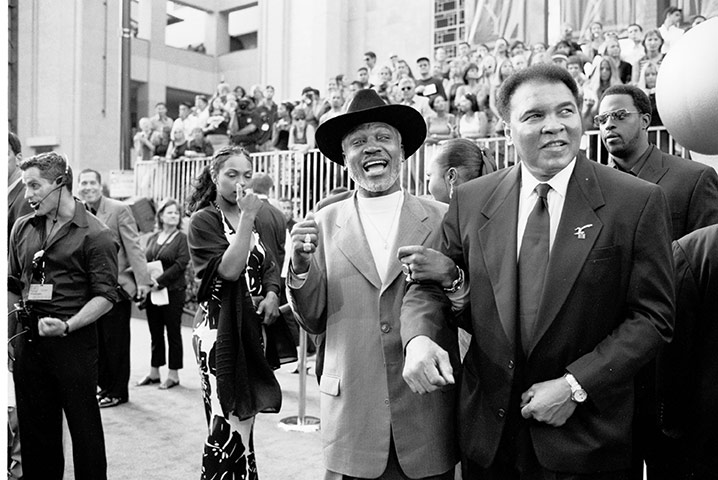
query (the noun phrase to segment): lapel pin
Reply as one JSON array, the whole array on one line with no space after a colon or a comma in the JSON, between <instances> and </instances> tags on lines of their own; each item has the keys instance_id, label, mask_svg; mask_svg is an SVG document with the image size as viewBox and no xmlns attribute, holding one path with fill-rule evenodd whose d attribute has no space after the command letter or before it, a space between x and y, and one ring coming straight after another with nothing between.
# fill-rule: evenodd
<instances>
[{"instance_id":1,"label":"lapel pin","mask_svg":"<svg viewBox=\"0 0 718 480\"><path fill-rule=\"evenodd\" d=\"M574 235L576 235L578 239L585 239L586 237L585 229L589 228L593 226L592 224L588 224L581 227L576 227L575 230Z\"/></svg>"}]
</instances>

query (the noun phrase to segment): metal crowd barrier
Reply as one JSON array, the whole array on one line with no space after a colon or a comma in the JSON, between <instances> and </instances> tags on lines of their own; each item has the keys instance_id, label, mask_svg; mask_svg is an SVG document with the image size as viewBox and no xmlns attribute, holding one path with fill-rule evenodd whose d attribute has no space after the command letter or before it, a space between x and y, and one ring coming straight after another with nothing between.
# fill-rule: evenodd
<instances>
[{"instance_id":1,"label":"metal crowd barrier","mask_svg":"<svg viewBox=\"0 0 718 480\"><path fill-rule=\"evenodd\" d=\"M326 158L315 148L307 152L277 151L251 154L255 172L270 174L275 186L272 195L275 199L287 198L292 200L295 218L302 218L335 188L342 187L353 188L353 183L344 168ZM134 171L136 196L153 199L157 205L164 198L174 198L184 205L191 192L194 181L211 159L207 157L199 158L194 157L175 160L161 160L137 161ZM401 183L403 188L416 195L429 195L426 172L441 145L423 145L416 153L407 159L401 173ZM515 148L502 136L476 140L477 144L492 153L499 169L517 163ZM650 140L664 151L688 158L689 152L678 145L663 127L652 127L648 129ZM597 130L586 131L582 144L589 157L601 163L607 163L607 154L601 143Z\"/></svg>"}]
</instances>

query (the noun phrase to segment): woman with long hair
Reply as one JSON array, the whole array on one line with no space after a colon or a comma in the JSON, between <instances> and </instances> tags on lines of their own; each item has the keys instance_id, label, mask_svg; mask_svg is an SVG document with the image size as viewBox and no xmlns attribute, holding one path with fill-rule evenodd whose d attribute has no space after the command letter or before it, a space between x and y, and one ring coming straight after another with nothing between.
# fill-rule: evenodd
<instances>
[{"instance_id":1,"label":"woman with long hair","mask_svg":"<svg viewBox=\"0 0 718 480\"><path fill-rule=\"evenodd\" d=\"M162 264L161 274L153 274L154 270L150 272L152 280L152 291L146 303L146 314L151 337L151 365L149 374L137 383L138 386L158 384L160 389L170 389L180 384L178 370L183 367L183 350L181 332L181 323L185 298L186 283L185 272L190 259L186 235L180 230L183 216L181 208L175 199L168 199L160 204L156 214L157 230L148 239L145 252L148 263L158 261ZM160 384L160 367L166 365L164 332L166 328L167 334L169 372L166 380ZM158 300L160 292L166 289L166 302Z\"/></svg>"},{"instance_id":2,"label":"woman with long hair","mask_svg":"<svg viewBox=\"0 0 718 480\"><path fill-rule=\"evenodd\" d=\"M258 479L254 452L253 427L256 414L262 412L278 413L281 405L281 389L265 357L261 323L272 323L279 314L279 270L270 251L264 247L254 227L255 219L263 201L246 189L253 175L253 166L247 151L240 147L228 147L215 153L211 162L197 179L187 207L193 212L189 226L189 247L195 273L201 282L198 294L199 308L193 338L194 351L199 365L208 432L202 462L202 479L228 478ZM253 298L263 298L255 306Z\"/></svg>"},{"instance_id":3,"label":"woman with long hair","mask_svg":"<svg viewBox=\"0 0 718 480\"><path fill-rule=\"evenodd\" d=\"M456 188L460 185L468 181L496 171L496 165L490 153L479 147L472 141L465 139L453 139L442 143L428 168L427 175L429 179L428 190L435 200L448 204L453 196ZM471 339L471 335L459 328L458 333L460 353L462 360L466 353ZM434 271L441 271L438 267Z\"/></svg>"},{"instance_id":4,"label":"woman with long hair","mask_svg":"<svg viewBox=\"0 0 718 480\"><path fill-rule=\"evenodd\" d=\"M599 49L599 53L606 59L612 63L618 73L621 83L626 84L630 82L632 74L632 66L630 63L626 62L621 59L621 48L617 37L606 37L606 40Z\"/></svg>"},{"instance_id":5,"label":"woman with long hair","mask_svg":"<svg viewBox=\"0 0 718 480\"><path fill-rule=\"evenodd\" d=\"M481 109L475 95L471 93L466 93L459 101L458 107L461 114L458 124L458 133L459 137L473 139L484 138L488 136L489 132L489 124L487 116Z\"/></svg>"},{"instance_id":6,"label":"woman with long hair","mask_svg":"<svg viewBox=\"0 0 718 480\"><path fill-rule=\"evenodd\" d=\"M461 100L466 93L472 93L476 98L481 108L484 109L488 106L490 86L483 82L482 83L483 73L478 65L474 63L469 63L464 72L463 79L464 85L458 88L455 97Z\"/></svg>"},{"instance_id":7,"label":"woman with long hair","mask_svg":"<svg viewBox=\"0 0 718 480\"><path fill-rule=\"evenodd\" d=\"M454 138L457 134L456 117L452 114L448 112L448 102L442 95L438 94L429 100L429 104L433 111L432 115L426 117L427 127L427 135L426 144L436 144L443 140Z\"/></svg>"},{"instance_id":8,"label":"woman with long hair","mask_svg":"<svg viewBox=\"0 0 718 480\"><path fill-rule=\"evenodd\" d=\"M659 30L657 29L646 31L642 43L646 54L642 57L633 65L631 82L635 84L638 80L641 71L647 62L651 62L658 66L660 66L664 56L661 50L664 44L664 40Z\"/></svg>"},{"instance_id":9,"label":"woman with long hair","mask_svg":"<svg viewBox=\"0 0 718 480\"><path fill-rule=\"evenodd\" d=\"M496 103L496 94L506 78L513 73L514 69L513 64L510 59L505 59L500 61L491 82L489 93L489 105L492 116L494 133L499 134L503 132L502 124Z\"/></svg>"},{"instance_id":10,"label":"woman with long hair","mask_svg":"<svg viewBox=\"0 0 718 480\"><path fill-rule=\"evenodd\" d=\"M460 59L456 58L449 63L449 78L444 80L444 88L448 96L447 100L449 104L449 111L452 113L456 113L456 108L455 101L458 89L465 85L463 78L464 72L463 62Z\"/></svg>"}]
</instances>

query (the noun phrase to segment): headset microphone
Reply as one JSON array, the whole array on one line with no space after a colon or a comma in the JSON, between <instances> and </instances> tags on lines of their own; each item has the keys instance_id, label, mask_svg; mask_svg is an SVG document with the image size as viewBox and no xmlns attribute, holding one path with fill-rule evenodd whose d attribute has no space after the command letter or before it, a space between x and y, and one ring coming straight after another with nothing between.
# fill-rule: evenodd
<instances>
[{"instance_id":1,"label":"headset microphone","mask_svg":"<svg viewBox=\"0 0 718 480\"><path fill-rule=\"evenodd\" d=\"M60 181L60 182L57 186L52 189L41 199L37 202L30 202L30 206L35 210L37 210L40 206L43 201L54 192L59 189L63 188L65 185L64 181ZM61 176L58 180L62 180Z\"/></svg>"}]
</instances>

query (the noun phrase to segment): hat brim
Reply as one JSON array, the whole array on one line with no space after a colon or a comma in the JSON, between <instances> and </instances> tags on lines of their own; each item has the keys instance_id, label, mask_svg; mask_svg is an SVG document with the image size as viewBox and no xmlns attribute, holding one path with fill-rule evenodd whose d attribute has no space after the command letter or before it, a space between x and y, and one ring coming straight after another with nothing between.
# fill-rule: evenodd
<instances>
[{"instance_id":1,"label":"hat brim","mask_svg":"<svg viewBox=\"0 0 718 480\"><path fill-rule=\"evenodd\" d=\"M384 105L339 115L320 124L315 134L316 143L321 153L334 162L344 166L344 157L341 143L346 134L358 126L365 123L382 122L390 125L399 131L405 156L409 157L419 149L425 140L427 130L426 123L422 115L412 107L404 105Z\"/></svg>"}]
</instances>

